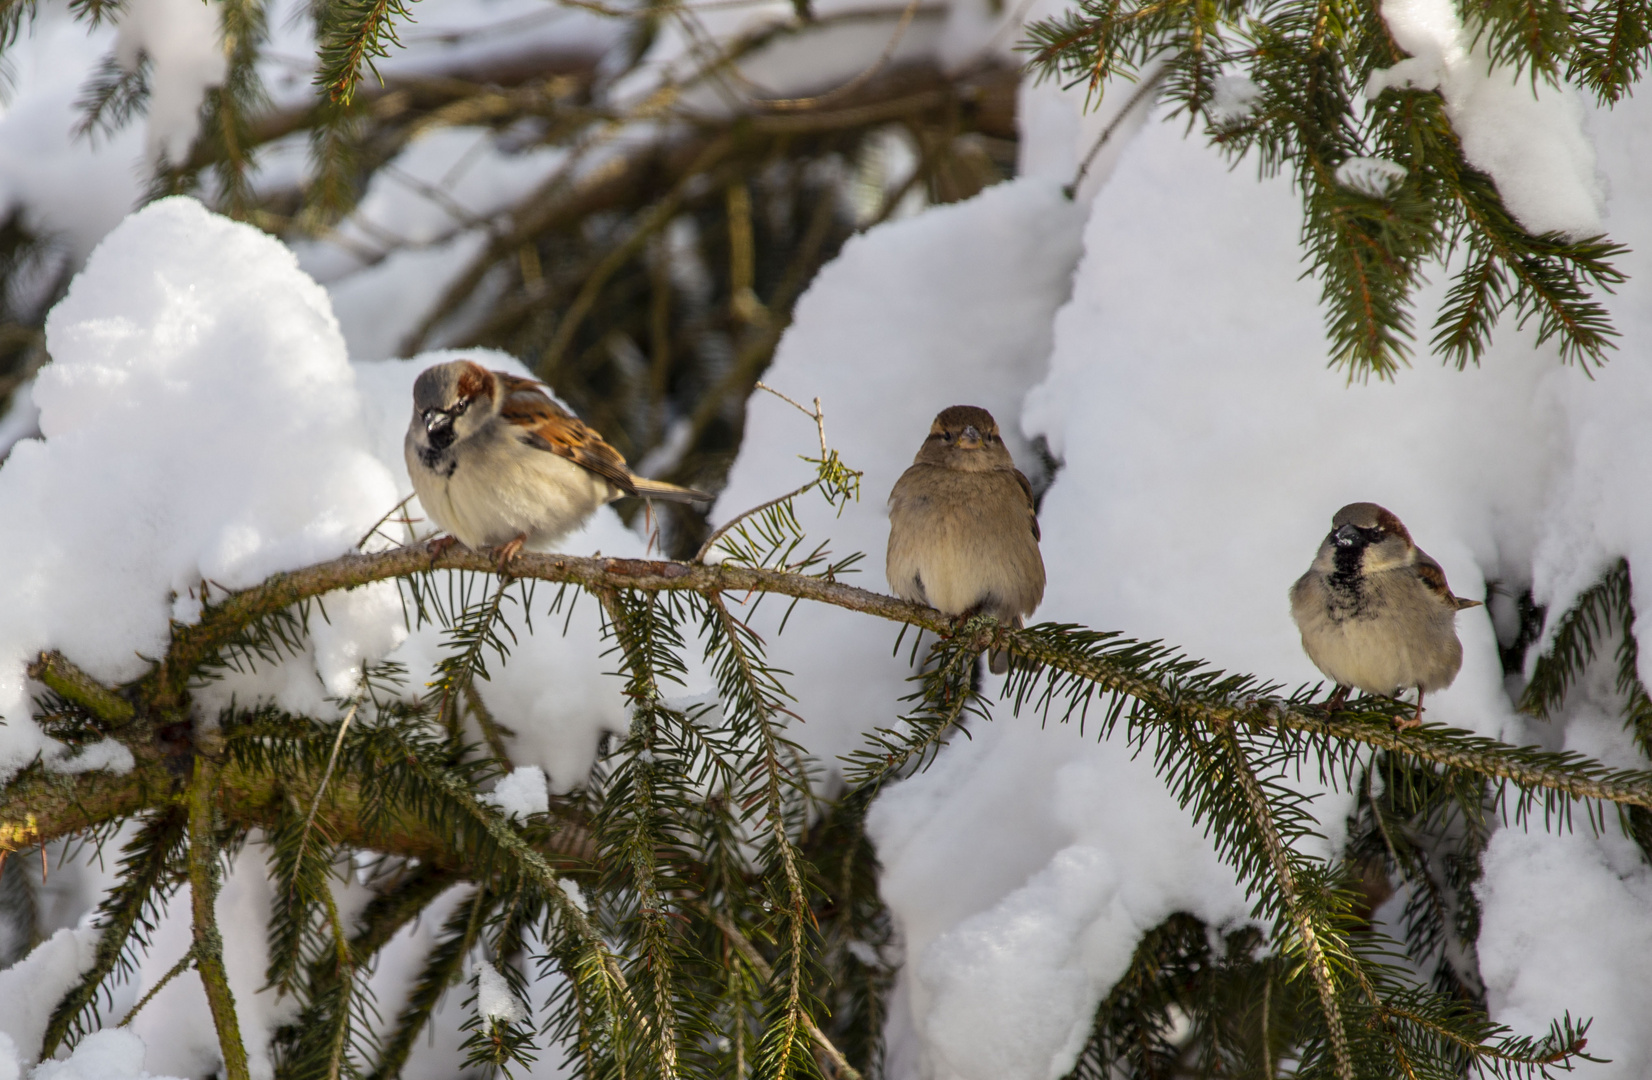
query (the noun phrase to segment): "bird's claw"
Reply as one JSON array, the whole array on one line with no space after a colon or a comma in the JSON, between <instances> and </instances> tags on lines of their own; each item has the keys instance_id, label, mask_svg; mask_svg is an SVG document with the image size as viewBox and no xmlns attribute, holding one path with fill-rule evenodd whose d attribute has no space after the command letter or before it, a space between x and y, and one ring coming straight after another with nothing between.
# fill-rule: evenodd
<instances>
[{"instance_id":1,"label":"bird's claw","mask_svg":"<svg viewBox=\"0 0 1652 1080\"><path fill-rule=\"evenodd\" d=\"M440 557L453 547L458 544L457 538L451 535L443 535L430 540L427 545L427 550L433 559Z\"/></svg>"},{"instance_id":2,"label":"bird's claw","mask_svg":"<svg viewBox=\"0 0 1652 1080\"><path fill-rule=\"evenodd\" d=\"M519 535L495 549L499 572L504 573L510 564L520 552L525 544L526 535Z\"/></svg>"},{"instance_id":3,"label":"bird's claw","mask_svg":"<svg viewBox=\"0 0 1652 1080\"><path fill-rule=\"evenodd\" d=\"M1423 709L1421 692L1414 711L1410 717L1395 717L1394 722L1394 728L1398 731L1410 730L1421 726Z\"/></svg>"}]
</instances>

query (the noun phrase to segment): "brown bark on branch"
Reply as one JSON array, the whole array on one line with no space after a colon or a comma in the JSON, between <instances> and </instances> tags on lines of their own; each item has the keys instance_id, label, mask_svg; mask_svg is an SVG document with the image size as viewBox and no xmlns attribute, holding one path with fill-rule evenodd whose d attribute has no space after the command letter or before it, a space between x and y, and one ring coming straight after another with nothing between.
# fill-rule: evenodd
<instances>
[{"instance_id":1,"label":"brown bark on branch","mask_svg":"<svg viewBox=\"0 0 1652 1080\"><path fill-rule=\"evenodd\" d=\"M1269 702L1223 704L1182 699L1176 709L1208 723L1270 726L1354 741L1450 767L1466 769L1531 788L1652 809L1652 775L1588 777L1508 760L1489 748L1458 741L1448 742L1429 729L1396 730L1386 719L1364 720ZM522 554L509 567L512 575L593 587L710 593L773 593L825 603L943 634L954 633L954 621L936 610L839 582L810 576L724 564L704 565L665 561ZM182 630L192 654L203 656L251 619L277 611L306 597L433 568L494 573L497 564L489 557L454 546L435 558L422 548L406 548L378 555L353 555L273 578L208 609L199 625ZM1035 634L1002 626L979 632L979 648L1006 649L1029 660L1088 679L1101 688L1154 704L1165 696L1161 685L1119 664L1078 662L1045 646Z\"/></svg>"},{"instance_id":2,"label":"brown bark on branch","mask_svg":"<svg viewBox=\"0 0 1652 1080\"><path fill-rule=\"evenodd\" d=\"M96 827L184 797L195 755L163 740L125 739L136 759L133 770L123 775L99 770L70 776L32 768L0 788L0 852L29 848ZM334 775L317 812L316 825L331 841L353 848L413 858L433 870L469 876L470 868L455 858L451 839L417 817L402 817L381 828L370 828L359 783L353 777ZM317 778L298 775L273 776L250 773L229 762L219 771L214 796L219 814L226 822L255 827L274 827L294 793L303 801L312 796ZM539 850L555 868L587 865L594 854L594 843L582 823L567 818Z\"/></svg>"},{"instance_id":3,"label":"brown bark on branch","mask_svg":"<svg viewBox=\"0 0 1652 1080\"><path fill-rule=\"evenodd\" d=\"M1468 770L1531 789L1652 809L1652 775L1517 761L1503 744L1431 728L1396 730L1386 718L1294 706L1275 700L1225 702L1183 695L1170 704L1165 687L1126 664L1072 657L1047 645L1037 634L980 620L963 628L936 610L829 579L739 566L523 553L509 565L514 576L600 589L697 592L703 595L772 593L823 603L946 635L967 630L971 648L1006 649L1030 663L1069 673L1146 704L1150 715L1169 710L1179 718L1221 727L1239 723L1357 742L1451 768ZM199 623L176 628L167 657L132 690L141 721L119 735L135 755L137 766L124 777L98 771L67 777L31 768L0 790L0 833L32 820L29 846L135 813L178 794L180 779L188 774L192 750L168 748L163 736L177 719L192 673L252 622L307 599L371 583L436 570L495 573L495 558L454 546L436 555L420 546L373 554L354 554L279 575L207 606ZM339 779L326 798L319 819L339 843L413 857L455 870L445 839L414 820L378 833L367 833L352 809L355 788ZM283 793L274 779L242 776L228 768L221 779L224 816L254 824L274 821ZM546 851L551 857L580 861L591 851L583 831L572 825ZM104 701L125 698L80 672L76 681L84 697ZM49 662L61 673L73 667L55 658ZM303 785L303 779L287 777L287 785Z\"/></svg>"}]
</instances>

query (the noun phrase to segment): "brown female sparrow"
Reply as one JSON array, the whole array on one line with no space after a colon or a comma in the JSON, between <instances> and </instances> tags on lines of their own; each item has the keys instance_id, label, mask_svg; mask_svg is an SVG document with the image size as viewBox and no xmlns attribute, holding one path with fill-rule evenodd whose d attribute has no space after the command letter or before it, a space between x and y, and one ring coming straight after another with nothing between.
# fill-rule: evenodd
<instances>
[{"instance_id":1,"label":"brown female sparrow","mask_svg":"<svg viewBox=\"0 0 1652 1080\"><path fill-rule=\"evenodd\" d=\"M889 499L890 531L885 572L893 592L907 601L929 605L952 617L965 617L983 612L1015 627L1041 603L1046 575L1039 548L1040 533L1029 482L1014 464L990 412L974 406L952 406L938 414L913 463L896 482ZM1008 655L996 652L989 658L992 672L1002 674L1008 670Z\"/></svg>"},{"instance_id":2,"label":"brown female sparrow","mask_svg":"<svg viewBox=\"0 0 1652 1080\"><path fill-rule=\"evenodd\" d=\"M472 549L497 546L502 563L510 559L526 544L547 545L580 526L602 505L625 496L688 502L711 501L711 495L634 476L622 456L593 430L553 401L542 384L462 360L435 365L419 374L413 389L413 416L403 445L408 472L421 504L435 524Z\"/></svg>"},{"instance_id":3,"label":"brown female sparrow","mask_svg":"<svg viewBox=\"0 0 1652 1080\"><path fill-rule=\"evenodd\" d=\"M1354 503L1339 509L1310 569L1290 589L1292 612L1308 656L1321 671L1339 685L1329 708L1339 708L1351 688L1389 697L1412 687L1418 689L1417 712L1404 728L1420 724L1424 692L1448 688L1461 668L1463 651L1454 626L1455 612L1481 604L1452 594L1441 566L1415 546L1403 524L1389 511L1373 503Z\"/></svg>"}]
</instances>

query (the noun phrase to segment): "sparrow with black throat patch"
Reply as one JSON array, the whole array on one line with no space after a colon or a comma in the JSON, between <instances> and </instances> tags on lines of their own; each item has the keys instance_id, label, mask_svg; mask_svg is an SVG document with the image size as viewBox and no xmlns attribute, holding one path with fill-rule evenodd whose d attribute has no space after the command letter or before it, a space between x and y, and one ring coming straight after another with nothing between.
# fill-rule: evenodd
<instances>
[{"instance_id":1,"label":"sparrow with black throat patch","mask_svg":"<svg viewBox=\"0 0 1652 1080\"><path fill-rule=\"evenodd\" d=\"M1391 697L1414 687L1418 693L1416 712L1402 728L1420 725L1424 693L1448 688L1460 670L1464 653L1455 628L1455 613L1482 603L1453 595L1441 565L1417 548L1405 527L1393 513L1373 503L1354 503L1339 509L1311 567L1290 589L1291 611L1309 659L1338 686L1329 706L1333 711L1345 701L1350 688Z\"/></svg>"},{"instance_id":2,"label":"sparrow with black throat patch","mask_svg":"<svg viewBox=\"0 0 1652 1080\"><path fill-rule=\"evenodd\" d=\"M413 413L403 446L407 469L423 509L437 526L471 549L496 548L502 567L525 545L545 546L583 525L598 508L621 497L634 497L682 502L710 502L712 495L635 476L621 455L594 430L555 402L541 383L460 360L436 365L420 373L413 387Z\"/></svg>"},{"instance_id":3,"label":"sparrow with black throat patch","mask_svg":"<svg viewBox=\"0 0 1652 1080\"><path fill-rule=\"evenodd\" d=\"M1029 481L1015 466L990 413L975 406L953 406L939 413L913 463L896 482L889 499L890 532L885 572L892 590L903 599L931 606L956 619L984 613L1018 629L1042 600L1046 573L1039 548L1040 534ZM994 674L1008 671L1008 655L995 651L988 662Z\"/></svg>"}]
</instances>

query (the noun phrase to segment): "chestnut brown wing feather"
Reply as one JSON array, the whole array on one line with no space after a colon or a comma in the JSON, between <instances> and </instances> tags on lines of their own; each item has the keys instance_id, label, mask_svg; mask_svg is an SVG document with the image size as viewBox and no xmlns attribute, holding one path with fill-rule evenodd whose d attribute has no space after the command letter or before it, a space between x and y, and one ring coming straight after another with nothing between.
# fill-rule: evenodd
<instances>
[{"instance_id":1,"label":"chestnut brown wing feather","mask_svg":"<svg viewBox=\"0 0 1652 1080\"><path fill-rule=\"evenodd\" d=\"M1416 572L1425 585L1440 598L1442 602L1458 610L1480 606L1481 602L1458 597L1451 592L1443 569L1438 562L1419 550L1417 556Z\"/></svg>"},{"instance_id":2,"label":"chestnut brown wing feather","mask_svg":"<svg viewBox=\"0 0 1652 1080\"><path fill-rule=\"evenodd\" d=\"M600 476L628 495L634 495L636 491L630 471L623 457L593 429L555 403L544 391L540 383L497 372L505 395L500 414L503 419L520 430L528 445L557 454Z\"/></svg>"}]
</instances>

